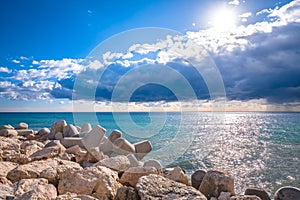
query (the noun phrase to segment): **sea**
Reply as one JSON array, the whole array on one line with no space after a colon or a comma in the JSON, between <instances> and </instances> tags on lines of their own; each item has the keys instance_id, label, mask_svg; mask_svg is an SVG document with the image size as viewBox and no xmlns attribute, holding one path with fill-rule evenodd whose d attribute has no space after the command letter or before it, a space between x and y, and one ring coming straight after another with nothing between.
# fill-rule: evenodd
<instances>
[{"instance_id":1,"label":"sea","mask_svg":"<svg viewBox=\"0 0 300 200\"><path fill-rule=\"evenodd\" d=\"M189 176L196 170L201 169L208 170L214 168L224 169L234 176L236 193L243 193L247 187L262 187L272 196L277 189L286 185L300 187L300 113L275 113L253 112L222 113L198 112L150 113L134 112L132 113L0 113L0 124L10 124L15 126L20 122L27 122L31 129L38 130L44 127L50 128L55 121L63 119L68 123L80 126L84 123L90 123L94 126L100 125L106 129L107 136L115 129L121 130L124 138L133 143L144 140L150 140L154 149L143 159L158 159L164 167L181 166Z\"/></svg>"}]
</instances>

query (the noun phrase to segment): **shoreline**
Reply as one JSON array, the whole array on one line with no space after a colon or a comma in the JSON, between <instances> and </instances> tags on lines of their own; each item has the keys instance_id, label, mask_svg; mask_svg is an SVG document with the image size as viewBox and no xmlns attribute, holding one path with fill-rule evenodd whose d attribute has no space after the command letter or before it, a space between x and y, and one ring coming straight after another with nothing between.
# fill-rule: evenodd
<instances>
[{"instance_id":1,"label":"shoreline","mask_svg":"<svg viewBox=\"0 0 300 200\"><path fill-rule=\"evenodd\" d=\"M7 195L0 192L0 196L24 198L31 199L35 197L50 199L71 199L81 195L86 195L90 198L103 199L147 199L153 197L159 193L161 198L178 199L226 199L230 200L239 199L270 199L269 194L262 188L249 188L242 194L236 194L234 190L234 179L231 174L221 169L212 169L205 171L200 169L195 171L189 179L184 169L177 166L170 169L164 169L158 160L143 160L144 156L152 150L152 142L145 140L133 144L122 137L121 131L115 130L107 137L105 136L106 130L99 125L92 128L90 124L85 124L81 127L77 127L60 119L51 125L51 129L45 128L35 131L29 128L28 124L20 123L15 127L4 125L0 127L0 161L1 172L0 177L0 191L8 191ZM300 188L289 187L281 188L273 192L275 199L281 194L286 193L299 196ZM94 179L91 177L99 177Z\"/></svg>"}]
</instances>

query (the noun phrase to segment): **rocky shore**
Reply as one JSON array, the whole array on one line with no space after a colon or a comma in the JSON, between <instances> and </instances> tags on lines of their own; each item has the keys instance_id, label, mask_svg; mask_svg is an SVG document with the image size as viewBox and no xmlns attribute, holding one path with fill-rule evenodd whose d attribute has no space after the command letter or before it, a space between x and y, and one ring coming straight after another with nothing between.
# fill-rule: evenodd
<instances>
[{"instance_id":1,"label":"rocky shore","mask_svg":"<svg viewBox=\"0 0 300 200\"><path fill-rule=\"evenodd\" d=\"M18 199L22 200L45 199L54 199L58 200L79 199L87 200L98 199L132 200L145 199L168 199L227 200L270 200L268 193L262 188L249 188L242 194L236 194L234 190L234 179L229 173L220 169L213 169L206 171L200 169L194 172L190 178L186 175L184 170L179 167L164 169L158 160L143 160L144 156L152 150L152 143L146 140L133 144L124 138L119 130L115 130L106 137L106 129L98 125L92 128L90 124L84 124L80 127L68 124L63 119L53 123L50 129L46 128L37 131L30 129L26 123L22 122L15 127L8 125L0 126L0 199ZM274 193L274 200L300 200L300 189L292 186L280 188Z\"/></svg>"}]
</instances>

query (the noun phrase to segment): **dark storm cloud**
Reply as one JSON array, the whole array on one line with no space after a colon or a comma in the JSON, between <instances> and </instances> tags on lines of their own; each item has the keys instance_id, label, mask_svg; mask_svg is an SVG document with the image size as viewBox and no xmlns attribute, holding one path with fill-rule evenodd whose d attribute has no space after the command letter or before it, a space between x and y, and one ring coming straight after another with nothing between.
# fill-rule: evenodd
<instances>
[{"instance_id":1,"label":"dark storm cloud","mask_svg":"<svg viewBox=\"0 0 300 200\"><path fill-rule=\"evenodd\" d=\"M300 23L294 23L284 26L274 27L272 32L268 33L257 33L246 38L250 42L251 46L244 50L234 51L225 55L215 55L215 60L220 70L223 77L228 99L245 100L259 98L266 98L270 103L275 102L277 103L299 101L300 99L300 95L299 91L300 87Z\"/></svg>"}]
</instances>

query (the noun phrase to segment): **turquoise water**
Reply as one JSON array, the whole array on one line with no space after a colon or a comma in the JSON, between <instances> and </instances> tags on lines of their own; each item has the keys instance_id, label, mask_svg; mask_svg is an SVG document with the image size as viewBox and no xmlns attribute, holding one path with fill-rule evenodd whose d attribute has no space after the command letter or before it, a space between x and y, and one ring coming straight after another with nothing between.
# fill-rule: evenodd
<instances>
[{"instance_id":1,"label":"turquoise water","mask_svg":"<svg viewBox=\"0 0 300 200\"><path fill-rule=\"evenodd\" d=\"M155 158L160 160L164 166L169 167L178 165L184 168L189 174L199 168L210 169L215 167L224 169L230 172L235 178L236 188L237 192L243 192L248 186L264 187L270 194L280 187L287 185L300 186L300 113L197 113L133 113L129 114L123 113L99 113L95 114L87 113L77 113L75 116L71 113L0 113L0 124L10 124L14 126L23 121L29 124L30 128L37 130L44 127L50 127L53 122L60 119L64 119L69 123L80 125L86 122L91 122L93 125L100 124L107 129L107 135L114 129L118 129L122 130L125 138L132 142L136 142L145 139L149 139L152 143L154 148L147 158Z\"/></svg>"}]
</instances>

